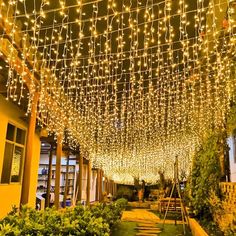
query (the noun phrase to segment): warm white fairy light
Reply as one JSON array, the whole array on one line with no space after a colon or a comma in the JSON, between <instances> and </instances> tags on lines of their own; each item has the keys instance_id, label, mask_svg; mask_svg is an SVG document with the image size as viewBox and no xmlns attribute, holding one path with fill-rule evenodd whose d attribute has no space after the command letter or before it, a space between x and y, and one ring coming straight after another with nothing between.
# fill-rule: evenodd
<instances>
[{"instance_id":1,"label":"warm white fairy light","mask_svg":"<svg viewBox=\"0 0 236 236\"><path fill-rule=\"evenodd\" d=\"M235 86L235 79L231 75L231 69L235 66L231 59L235 53L234 12L234 1L222 0L216 3L211 0L208 6L203 0L194 1L182 0L175 2L168 0L156 2L152 0L143 1L115 0L83 1L77 0L75 5L68 5L67 1L60 0L55 8L50 1L41 0L39 8L27 6L29 0L7 2L1 5L0 16L4 21L5 32L1 36L1 40L7 36L15 43L7 57L9 68L7 87L8 87L8 97L20 102L24 96L23 89L26 71L30 72L32 77L39 78L39 84L31 77L29 89L29 113L35 91L39 90L38 122L52 132L59 134L67 133L66 140L73 148L79 144L84 153L88 153L94 165L104 169L105 174L121 182L131 182L133 177L139 177L154 183L158 177L158 170L165 170L166 176L171 176L173 171L172 164L177 154L180 160L180 169L187 170L191 161L191 156L200 139L210 127L222 127ZM19 56L22 64L16 65ZM20 31L22 40L16 37ZM221 12L225 18L217 17ZM20 21L23 28L18 27ZM16 74L16 66L20 68ZM20 97L16 90L20 89ZM16 55L17 49L21 54ZM0 46L2 52L4 46Z\"/></svg>"}]
</instances>

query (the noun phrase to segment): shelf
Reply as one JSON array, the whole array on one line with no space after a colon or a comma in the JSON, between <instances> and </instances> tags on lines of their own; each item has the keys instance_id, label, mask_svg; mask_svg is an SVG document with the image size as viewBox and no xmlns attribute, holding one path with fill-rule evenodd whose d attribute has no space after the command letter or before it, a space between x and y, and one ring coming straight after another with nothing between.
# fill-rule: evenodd
<instances>
[{"instance_id":1,"label":"shelf","mask_svg":"<svg viewBox=\"0 0 236 236\"><path fill-rule=\"evenodd\" d=\"M69 164L69 166L65 165L61 165L60 174L60 179L61 183L60 189L61 193L59 194L64 194L66 182L68 180L67 184L67 191L69 191L68 195L72 196L73 195L75 190L74 187L75 180L76 176L76 165L73 165ZM47 188L47 183L49 175L48 174L48 170L49 164L39 164L38 177L38 185L37 187L38 191L42 192L44 191L45 192ZM52 182L50 188L55 189L55 180L56 174L55 176L56 170L56 164L52 164L52 174L50 177ZM68 172L65 170L68 168ZM69 178L67 179L66 180L66 176ZM40 172L42 171L43 173Z\"/></svg>"},{"instance_id":2,"label":"shelf","mask_svg":"<svg viewBox=\"0 0 236 236\"><path fill-rule=\"evenodd\" d=\"M41 166L48 166L50 164L38 164ZM66 167L67 165L65 164L61 164L61 166ZM73 167L71 166L75 167L75 165L71 164L69 164L69 166L70 166ZM56 166L56 164L52 164L52 166Z\"/></svg>"},{"instance_id":3,"label":"shelf","mask_svg":"<svg viewBox=\"0 0 236 236\"><path fill-rule=\"evenodd\" d=\"M68 185L68 187L73 187L75 185ZM65 185L61 185L60 187L63 188L61 187L65 187ZM55 186L53 185L50 186L55 188Z\"/></svg>"},{"instance_id":4,"label":"shelf","mask_svg":"<svg viewBox=\"0 0 236 236\"><path fill-rule=\"evenodd\" d=\"M74 174L76 172L70 172L72 171L68 172L68 173L69 174ZM61 171L61 173L65 173L66 175L67 172L65 171Z\"/></svg>"},{"instance_id":5,"label":"shelf","mask_svg":"<svg viewBox=\"0 0 236 236\"><path fill-rule=\"evenodd\" d=\"M69 185L66 187L73 187L75 185ZM62 186L59 186L62 188L63 187L64 189L65 185Z\"/></svg>"},{"instance_id":6,"label":"shelf","mask_svg":"<svg viewBox=\"0 0 236 236\"><path fill-rule=\"evenodd\" d=\"M48 174L38 174L38 176L48 176ZM74 175L74 172L68 172L68 174L72 174L73 173ZM60 173L66 174L66 172L62 172ZM69 178L69 180L71 179L75 179L73 178ZM55 179L55 177L51 178L54 179Z\"/></svg>"},{"instance_id":7,"label":"shelf","mask_svg":"<svg viewBox=\"0 0 236 236\"><path fill-rule=\"evenodd\" d=\"M69 193L66 195L73 195L73 193ZM64 192L60 192L61 195L64 195Z\"/></svg>"}]
</instances>

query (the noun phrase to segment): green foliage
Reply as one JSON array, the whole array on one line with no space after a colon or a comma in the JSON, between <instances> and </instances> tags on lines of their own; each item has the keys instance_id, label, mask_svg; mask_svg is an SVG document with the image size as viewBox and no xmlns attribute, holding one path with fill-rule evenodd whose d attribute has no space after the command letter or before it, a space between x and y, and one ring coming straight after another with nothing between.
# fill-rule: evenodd
<instances>
[{"instance_id":1,"label":"green foliage","mask_svg":"<svg viewBox=\"0 0 236 236\"><path fill-rule=\"evenodd\" d=\"M183 225L179 224L176 225L172 224L166 224L165 223L164 228L162 231L159 235L160 236L171 236L184 235L183 232ZM189 229L186 226L186 232L185 236L190 236L192 235ZM163 228L163 224L158 224L157 227L162 228Z\"/></svg>"},{"instance_id":2,"label":"green foliage","mask_svg":"<svg viewBox=\"0 0 236 236\"><path fill-rule=\"evenodd\" d=\"M110 236L110 229L119 222L123 208L123 204L118 202L108 205L103 204L99 204L90 208L85 208L80 205L73 208L68 208L58 211L53 208L48 208L44 211L38 211L34 209L23 206L19 212L15 209L10 213L2 220L0 222L0 235L18 236L19 235L35 235L39 236L44 235L65 235L98 236Z\"/></svg>"},{"instance_id":3,"label":"green foliage","mask_svg":"<svg viewBox=\"0 0 236 236\"><path fill-rule=\"evenodd\" d=\"M117 205L123 210L127 207L128 203L128 200L124 198L120 198L118 199L117 199L116 203L115 201L116 205Z\"/></svg>"},{"instance_id":4,"label":"green foliage","mask_svg":"<svg viewBox=\"0 0 236 236\"><path fill-rule=\"evenodd\" d=\"M210 194L212 191L219 195L219 183L221 178L220 155L222 155L223 150L225 145L225 133L212 133L203 141L202 145L199 149L195 154L193 162L192 174L191 178L190 189L191 194L190 198L191 204L194 210L195 215L199 218L204 219L204 218L208 219L212 219L211 212L211 206L209 201Z\"/></svg>"},{"instance_id":5,"label":"green foliage","mask_svg":"<svg viewBox=\"0 0 236 236\"><path fill-rule=\"evenodd\" d=\"M120 222L112 231L112 236L135 236L137 234L137 230L135 228L137 227L137 223L135 222Z\"/></svg>"},{"instance_id":6,"label":"green foliage","mask_svg":"<svg viewBox=\"0 0 236 236\"><path fill-rule=\"evenodd\" d=\"M231 103L231 106L229 114L227 116L227 133L230 134L234 134L236 130L236 105L235 103Z\"/></svg>"},{"instance_id":7,"label":"green foliage","mask_svg":"<svg viewBox=\"0 0 236 236\"><path fill-rule=\"evenodd\" d=\"M133 192L133 191L130 187L126 186L120 186L118 187L117 196L119 198L125 198L129 200L132 198Z\"/></svg>"},{"instance_id":8,"label":"green foliage","mask_svg":"<svg viewBox=\"0 0 236 236\"><path fill-rule=\"evenodd\" d=\"M226 201L224 201L217 196L216 195L214 192L212 192L209 199L209 203L211 204L211 210L213 217L213 218L221 232L224 232L224 235L227 236L235 235L236 230L235 226L234 221L236 218L236 210L234 209L232 209L232 205ZM215 235L217 235L216 232Z\"/></svg>"}]
</instances>

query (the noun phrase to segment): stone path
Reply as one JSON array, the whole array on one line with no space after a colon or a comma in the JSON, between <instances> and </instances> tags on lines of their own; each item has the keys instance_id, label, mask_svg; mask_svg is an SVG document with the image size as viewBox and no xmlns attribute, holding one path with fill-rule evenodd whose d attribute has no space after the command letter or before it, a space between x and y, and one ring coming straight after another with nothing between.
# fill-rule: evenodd
<instances>
[{"instance_id":1,"label":"stone path","mask_svg":"<svg viewBox=\"0 0 236 236\"><path fill-rule=\"evenodd\" d=\"M162 220L155 214L146 209L134 209L130 211L124 211L122 217L122 221L134 222L137 223L137 228L136 226L137 234L135 235L140 236L155 236L160 234L161 233L161 229L157 227L158 222L160 224L164 223L163 222L163 220ZM176 222L173 220L165 220L165 223L168 224L173 224ZM182 224L182 221L177 221L177 224Z\"/></svg>"},{"instance_id":2,"label":"stone path","mask_svg":"<svg viewBox=\"0 0 236 236\"><path fill-rule=\"evenodd\" d=\"M145 209L134 209L130 211L124 211L122 216L122 220L125 221L141 222L140 221L143 223L156 223L160 222L160 218L158 216L151 212Z\"/></svg>"},{"instance_id":3,"label":"stone path","mask_svg":"<svg viewBox=\"0 0 236 236\"><path fill-rule=\"evenodd\" d=\"M157 223L161 222L160 221L160 218L153 213L147 210L143 209L135 209L131 211L124 211L122 216L122 220L124 221L135 222L137 223L137 228L136 226L137 232L136 236L154 236L159 235L160 232L161 234L161 229L157 227Z\"/></svg>"}]
</instances>

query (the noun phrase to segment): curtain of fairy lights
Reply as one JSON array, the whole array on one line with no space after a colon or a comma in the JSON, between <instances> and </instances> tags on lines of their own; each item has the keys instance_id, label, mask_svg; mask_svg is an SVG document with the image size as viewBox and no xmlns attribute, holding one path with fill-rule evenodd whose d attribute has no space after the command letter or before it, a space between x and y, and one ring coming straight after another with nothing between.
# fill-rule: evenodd
<instances>
[{"instance_id":1,"label":"curtain of fairy lights","mask_svg":"<svg viewBox=\"0 0 236 236\"><path fill-rule=\"evenodd\" d=\"M103 168L106 175L120 182L132 182L134 177L155 181L158 177L158 171L164 171L167 177L173 175L173 160L178 156L180 169L186 172L189 168L193 152L209 129L222 128L235 87L234 67L235 39L235 1L225 0L181 0L177 1L165 0L94 0L62 0L58 1L40 0L11 0L1 3L0 12L2 29L1 40L8 38L13 45L6 59L8 64L7 96L20 104L24 94L25 75L30 73L31 81L28 94L28 112L29 114L34 92L39 91L38 122L52 133L61 134L66 130L66 140L73 148L79 144L82 152L89 154L94 166ZM16 74L16 67L21 60L20 70Z\"/></svg>"}]
</instances>

